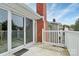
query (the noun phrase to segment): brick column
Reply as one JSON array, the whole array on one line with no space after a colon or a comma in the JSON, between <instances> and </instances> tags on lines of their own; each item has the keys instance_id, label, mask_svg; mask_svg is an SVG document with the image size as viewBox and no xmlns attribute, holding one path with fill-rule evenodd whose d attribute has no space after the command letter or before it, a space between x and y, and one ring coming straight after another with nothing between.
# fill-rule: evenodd
<instances>
[{"instance_id":1,"label":"brick column","mask_svg":"<svg viewBox=\"0 0 79 59\"><path fill-rule=\"evenodd\" d=\"M46 24L46 4L44 3L37 3L36 7L37 9L37 13L44 17L45 18L43 18L39 20L37 20L37 42L42 42L42 29L44 28L44 24Z\"/></svg>"}]
</instances>

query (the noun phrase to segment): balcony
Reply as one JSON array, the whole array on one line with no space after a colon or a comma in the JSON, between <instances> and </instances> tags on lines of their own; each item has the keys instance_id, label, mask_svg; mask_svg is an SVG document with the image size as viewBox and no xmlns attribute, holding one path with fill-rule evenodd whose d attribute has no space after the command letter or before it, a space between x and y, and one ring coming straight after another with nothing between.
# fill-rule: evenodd
<instances>
[{"instance_id":1,"label":"balcony","mask_svg":"<svg viewBox=\"0 0 79 59\"><path fill-rule=\"evenodd\" d=\"M28 47L24 46L25 49L27 49L29 50L21 55L22 56L79 56L79 50L78 52L79 48L79 42L78 44L79 40L79 37L78 39L79 35L79 32L77 31L57 31L47 30L43 30L42 33L42 43L36 43L31 45L31 47L27 48ZM6 35L6 31L1 31L0 34L0 39L1 37L0 41L0 45L1 49L0 47L0 53L6 52L7 50L7 39L4 38L8 37ZM13 42L15 44L11 45L15 47L19 45L17 45L18 43L20 46L22 41L18 40L16 44L16 41L15 39ZM17 36L16 38L18 38L18 36L17 35L20 34L22 37L22 32L24 31L19 32L15 31L13 31L14 35L16 35ZM10 55L9 53L9 56L15 56L12 51ZM12 36L14 37L16 36Z\"/></svg>"}]
</instances>

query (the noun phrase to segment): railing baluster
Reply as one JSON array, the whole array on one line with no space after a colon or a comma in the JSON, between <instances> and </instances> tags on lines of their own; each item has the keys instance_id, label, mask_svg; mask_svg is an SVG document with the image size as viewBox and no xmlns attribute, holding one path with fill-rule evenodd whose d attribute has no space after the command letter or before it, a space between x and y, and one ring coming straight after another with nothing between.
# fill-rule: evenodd
<instances>
[{"instance_id":1,"label":"railing baluster","mask_svg":"<svg viewBox=\"0 0 79 59\"><path fill-rule=\"evenodd\" d=\"M57 36L58 40L58 45L59 43L59 32L57 30L57 34L58 38Z\"/></svg>"},{"instance_id":2,"label":"railing baluster","mask_svg":"<svg viewBox=\"0 0 79 59\"><path fill-rule=\"evenodd\" d=\"M61 44L63 44L62 41L63 43L62 39L63 41L62 36L62 31L60 32L61 34Z\"/></svg>"},{"instance_id":3,"label":"railing baluster","mask_svg":"<svg viewBox=\"0 0 79 59\"><path fill-rule=\"evenodd\" d=\"M54 33L55 37L55 44L56 42L56 32Z\"/></svg>"},{"instance_id":4,"label":"railing baluster","mask_svg":"<svg viewBox=\"0 0 79 59\"><path fill-rule=\"evenodd\" d=\"M54 34L54 44L56 40L55 39L55 31Z\"/></svg>"},{"instance_id":5,"label":"railing baluster","mask_svg":"<svg viewBox=\"0 0 79 59\"><path fill-rule=\"evenodd\" d=\"M55 43L57 43L56 35L56 31L55 34Z\"/></svg>"},{"instance_id":6,"label":"railing baluster","mask_svg":"<svg viewBox=\"0 0 79 59\"><path fill-rule=\"evenodd\" d=\"M52 37L53 39L52 40L54 44L54 32L52 32Z\"/></svg>"},{"instance_id":7,"label":"railing baluster","mask_svg":"<svg viewBox=\"0 0 79 59\"><path fill-rule=\"evenodd\" d=\"M46 34L48 42L50 42L50 39L48 34L50 34L47 32L46 31L47 35Z\"/></svg>"},{"instance_id":8,"label":"railing baluster","mask_svg":"<svg viewBox=\"0 0 79 59\"><path fill-rule=\"evenodd\" d=\"M53 38L54 44L55 42L55 37L54 33L56 32L53 32L54 37Z\"/></svg>"},{"instance_id":9,"label":"railing baluster","mask_svg":"<svg viewBox=\"0 0 79 59\"><path fill-rule=\"evenodd\" d=\"M54 34L54 44L56 40L55 39L55 31Z\"/></svg>"},{"instance_id":10,"label":"railing baluster","mask_svg":"<svg viewBox=\"0 0 79 59\"><path fill-rule=\"evenodd\" d=\"M56 42L57 44L57 40L56 33L55 31L55 36Z\"/></svg>"},{"instance_id":11,"label":"railing baluster","mask_svg":"<svg viewBox=\"0 0 79 59\"><path fill-rule=\"evenodd\" d=\"M57 37L58 39L57 34L57 30L56 33L56 44L58 40Z\"/></svg>"},{"instance_id":12,"label":"railing baluster","mask_svg":"<svg viewBox=\"0 0 79 59\"><path fill-rule=\"evenodd\" d=\"M52 32L50 32L51 40L52 44L53 42L53 37Z\"/></svg>"},{"instance_id":13,"label":"railing baluster","mask_svg":"<svg viewBox=\"0 0 79 59\"><path fill-rule=\"evenodd\" d=\"M49 34L49 39L50 41L48 42L51 42L51 38L50 33L52 32L48 32Z\"/></svg>"},{"instance_id":14,"label":"railing baluster","mask_svg":"<svg viewBox=\"0 0 79 59\"><path fill-rule=\"evenodd\" d=\"M53 44L53 37L52 32L50 32L51 41Z\"/></svg>"},{"instance_id":15,"label":"railing baluster","mask_svg":"<svg viewBox=\"0 0 79 59\"><path fill-rule=\"evenodd\" d=\"M54 43L54 33L52 31L52 43Z\"/></svg>"},{"instance_id":16,"label":"railing baluster","mask_svg":"<svg viewBox=\"0 0 79 59\"><path fill-rule=\"evenodd\" d=\"M58 43L57 35L57 31L56 34L56 43Z\"/></svg>"}]
</instances>

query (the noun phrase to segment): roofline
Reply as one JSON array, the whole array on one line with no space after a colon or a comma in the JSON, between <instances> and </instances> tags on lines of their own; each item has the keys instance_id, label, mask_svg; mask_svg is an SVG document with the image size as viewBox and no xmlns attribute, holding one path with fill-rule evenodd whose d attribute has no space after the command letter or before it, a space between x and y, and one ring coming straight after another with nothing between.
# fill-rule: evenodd
<instances>
[{"instance_id":1,"label":"roofline","mask_svg":"<svg viewBox=\"0 0 79 59\"><path fill-rule=\"evenodd\" d=\"M29 18L32 19L36 19L34 20L40 19L43 17L41 16L37 13L36 13L29 7L25 4L21 3L1 3L0 6L0 8L4 8L5 9L10 10L24 16ZM21 9L22 9L22 10L21 11Z\"/></svg>"},{"instance_id":2,"label":"roofline","mask_svg":"<svg viewBox=\"0 0 79 59\"><path fill-rule=\"evenodd\" d=\"M25 4L21 3L20 4L18 3L20 5L27 9L28 11L33 13L35 15L40 18L42 18L42 16L41 16L37 13L33 12L35 11L31 9L33 8L31 8L27 5L24 3ZM17 3L16 2L16 4L17 4Z\"/></svg>"}]
</instances>

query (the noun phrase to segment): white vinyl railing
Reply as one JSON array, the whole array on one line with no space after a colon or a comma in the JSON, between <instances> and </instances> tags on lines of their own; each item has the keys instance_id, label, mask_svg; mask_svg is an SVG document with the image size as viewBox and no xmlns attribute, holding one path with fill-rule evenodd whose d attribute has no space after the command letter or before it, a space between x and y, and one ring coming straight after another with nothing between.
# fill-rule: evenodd
<instances>
[{"instance_id":1,"label":"white vinyl railing","mask_svg":"<svg viewBox=\"0 0 79 59\"><path fill-rule=\"evenodd\" d=\"M47 30L42 30L42 42L47 44L47 43L52 45L61 46L62 48L62 46L67 48L69 52L70 55L73 56L79 56L79 31L61 31Z\"/></svg>"},{"instance_id":2,"label":"white vinyl railing","mask_svg":"<svg viewBox=\"0 0 79 59\"><path fill-rule=\"evenodd\" d=\"M79 31L69 31L65 32L65 44L70 54L70 55L75 56L79 56Z\"/></svg>"},{"instance_id":3,"label":"white vinyl railing","mask_svg":"<svg viewBox=\"0 0 79 59\"><path fill-rule=\"evenodd\" d=\"M64 33L63 31L59 31L49 30L43 30L42 33L43 34L42 37L42 42L44 43L48 43L54 45L60 46L64 46L65 42Z\"/></svg>"}]
</instances>

